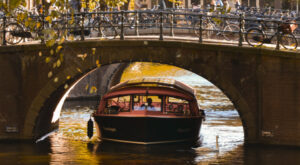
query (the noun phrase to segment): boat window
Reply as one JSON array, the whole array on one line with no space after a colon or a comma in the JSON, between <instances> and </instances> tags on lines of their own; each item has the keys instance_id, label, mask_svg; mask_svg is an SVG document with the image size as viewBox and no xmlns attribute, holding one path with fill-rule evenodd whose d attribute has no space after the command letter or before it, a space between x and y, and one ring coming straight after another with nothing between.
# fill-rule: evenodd
<instances>
[{"instance_id":1,"label":"boat window","mask_svg":"<svg viewBox=\"0 0 300 165\"><path fill-rule=\"evenodd\" d=\"M161 111L161 105L162 101L161 97L157 96L145 96L139 95L141 96L136 96L134 98L134 103L133 110L139 111L137 110L157 111ZM138 99L135 98L136 97L138 97Z\"/></svg>"},{"instance_id":2,"label":"boat window","mask_svg":"<svg viewBox=\"0 0 300 165\"><path fill-rule=\"evenodd\" d=\"M138 103L140 100L140 98L139 100L140 96L134 95L133 96L134 103Z\"/></svg>"},{"instance_id":3,"label":"boat window","mask_svg":"<svg viewBox=\"0 0 300 165\"><path fill-rule=\"evenodd\" d=\"M188 101L183 99L172 97L168 97L168 102L171 103L183 103L187 104L188 102Z\"/></svg>"},{"instance_id":4,"label":"boat window","mask_svg":"<svg viewBox=\"0 0 300 165\"><path fill-rule=\"evenodd\" d=\"M180 98L177 98L169 96L168 98L167 96L166 111L166 112L171 113L186 114L190 114L189 103L188 101Z\"/></svg>"},{"instance_id":5,"label":"boat window","mask_svg":"<svg viewBox=\"0 0 300 165\"><path fill-rule=\"evenodd\" d=\"M106 107L111 109L110 107L114 107L113 109L118 109L118 111L123 112L129 112L130 108L129 109L130 101L130 96L128 95L126 96L121 96L107 99L107 105ZM116 108L117 107L119 108Z\"/></svg>"}]
</instances>

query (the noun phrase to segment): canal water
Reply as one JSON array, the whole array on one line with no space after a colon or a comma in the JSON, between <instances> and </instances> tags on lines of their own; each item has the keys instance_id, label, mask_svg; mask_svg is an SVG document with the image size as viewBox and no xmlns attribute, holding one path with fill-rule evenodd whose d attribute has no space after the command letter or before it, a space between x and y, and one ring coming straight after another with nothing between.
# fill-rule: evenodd
<instances>
[{"instance_id":1,"label":"canal water","mask_svg":"<svg viewBox=\"0 0 300 165\"><path fill-rule=\"evenodd\" d=\"M182 165L186 164L199 165L217 164L252 165L260 164L265 165L300 164L300 149L296 148L292 148L261 146L244 146L244 134L242 124L238 113L228 98L216 87L202 78L189 72L185 72L178 75L174 74L173 78L184 82L197 89L197 97L200 107L206 110L206 119L203 123L200 133L200 140L194 144L182 144L152 145L148 146L140 145L101 142L95 136L89 140L86 135L86 125L94 108L80 106L76 107L64 107L61 113L59 130L53 133L48 137L36 143L18 143L14 142L0 143L0 164L6 165L15 164L74 164L135 165ZM122 82L126 80L129 76L122 78ZM215 142L218 135L218 143ZM163 77L164 73L159 75Z\"/></svg>"}]
</instances>

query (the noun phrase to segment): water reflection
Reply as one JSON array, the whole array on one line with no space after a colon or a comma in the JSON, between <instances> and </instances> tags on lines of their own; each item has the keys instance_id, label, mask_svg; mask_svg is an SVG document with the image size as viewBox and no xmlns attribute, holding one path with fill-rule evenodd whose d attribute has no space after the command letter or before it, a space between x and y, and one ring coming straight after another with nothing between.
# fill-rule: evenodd
<instances>
[{"instance_id":1,"label":"water reflection","mask_svg":"<svg viewBox=\"0 0 300 165\"><path fill-rule=\"evenodd\" d=\"M187 146L187 144L182 144L183 145L178 144L158 145L148 145L122 144L107 142L101 142L94 144L89 144L87 145L91 152L92 153L97 155L98 161L104 164L121 164L137 164L194 164L193 160L196 154L192 148ZM192 144L188 144L190 147Z\"/></svg>"},{"instance_id":2,"label":"water reflection","mask_svg":"<svg viewBox=\"0 0 300 165\"><path fill-rule=\"evenodd\" d=\"M184 164L205 165L209 164L236 165L251 165L255 164L260 165L271 165L294 164L300 164L300 152L299 148L260 146L247 146L239 145L227 152L213 153L198 152L194 146L178 145L162 145L148 146L128 144L93 142L84 142L65 138L61 138L58 134L54 134L49 138L36 144L30 143L22 143L10 142L0 143L0 161L2 165L29 164L35 164L39 165L48 164L105 164L122 164L129 165L136 164L140 165L157 164Z\"/></svg>"},{"instance_id":3,"label":"water reflection","mask_svg":"<svg viewBox=\"0 0 300 165\"><path fill-rule=\"evenodd\" d=\"M50 164L99 164L98 159L97 161L96 155L90 153L89 149L86 146L87 142L77 141L79 140L70 139L62 137L58 134L55 134L50 137L52 154L51 152L50 157L51 159Z\"/></svg>"},{"instance_id":4,"label":"water reflection","mask_svg":"<svg viewBox=\"0 0 300 165\"><path fill-rule=\"evenodd\" d=\"M8 142L1 142L0 145L0 164L6 165L23 164L45 164L49 162L50 162L51 158L48 154L52 152L51 149L51 143L47 140L42 142L41 143L35 144L24 142L21 143L12 141Z\"/></svg>"}]
</instances>

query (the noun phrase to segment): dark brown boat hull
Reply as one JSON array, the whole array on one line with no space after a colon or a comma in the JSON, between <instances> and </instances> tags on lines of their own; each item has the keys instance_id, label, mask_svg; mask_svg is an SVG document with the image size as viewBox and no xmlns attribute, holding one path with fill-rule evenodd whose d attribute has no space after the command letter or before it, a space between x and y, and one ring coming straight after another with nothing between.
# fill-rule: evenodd
<instances>
[{"instance_id":1,"label":"dark brown boat hull","mask_svg":"<svg viewBox=\"0 0 300 165\"><path fill-rule=\"evenodd\" d=\"M202 117L176 117L172 118L166 117L147 117L149 116L141 117L115 116L93 116L98 126L100 133L100 138L103 140L115 141L120 142L142 144L148 144L169 143L173 142L196 141L199 137L199 132L201 127L202 121Z\"/></svg>"}]
</instances>

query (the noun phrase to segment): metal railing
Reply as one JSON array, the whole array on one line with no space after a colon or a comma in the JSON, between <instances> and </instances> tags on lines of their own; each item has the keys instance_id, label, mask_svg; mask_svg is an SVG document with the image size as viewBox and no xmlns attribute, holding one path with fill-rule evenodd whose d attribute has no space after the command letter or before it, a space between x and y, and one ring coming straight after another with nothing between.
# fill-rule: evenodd
<instances>
[{"instance_id":1,"label":"metal railing","mask_svg":"<svg viewBox=\"0 0 300 165\"><path fill-rule=\"evenodd\" d=\"M41 44L53 39L49 33L55 34L55 39L61 37L70 38L70 36L84 40L87 38L95 38L99 37L109 39L118 39L123 40L130 36L157 36L158 40L163 40L167 36L175 37L173 36L186 37L197 39L199 43L215 41L216 42L223 41L227 43L243 46L248 29L253 28L257 28L262 30L267 37L277 33L275 49L279 50L281 29L278 27L282 24L288 24L290 23L276 17L274 18L267 17L255 18L250 15L231 13L221 14L201 11L196 13L191 11L185 11L181 12L173 11L129 11L107 12L85 12L73 14L62 14L54 20L46 20L47 16L42 15L36 16L32 19L35 24L41 25L29 27L23 23L17 20L17 18L4 16L1 19L1 35L2 45L15 44L22 42L36 40L40 40ZM262 29L261 25L265 25L266 29ZM294 33L298 41L298 34Z\"/></svg>"}]
</instances>

